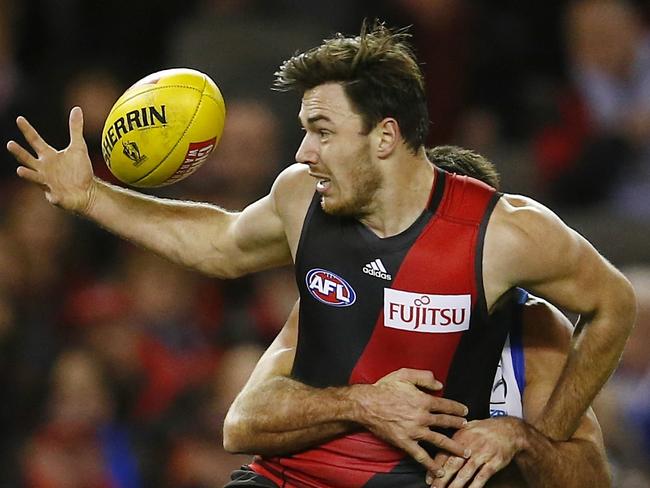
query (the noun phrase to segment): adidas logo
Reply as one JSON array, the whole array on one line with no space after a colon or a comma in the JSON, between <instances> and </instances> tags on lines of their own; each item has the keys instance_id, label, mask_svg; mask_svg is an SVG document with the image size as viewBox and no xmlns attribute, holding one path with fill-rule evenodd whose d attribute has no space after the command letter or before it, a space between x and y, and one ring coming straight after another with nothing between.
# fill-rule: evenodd
<instances>
[{"instance_id":1,"label":"adidas logo","mask_svg":"<svg viewBox=\"0 0 650 488\"><path fill-rule=\"evenodd\" d=\"M392 277L387 271L381 260L378 258L367 264L362 268L363 272L369 275L387 280L392 280Z\"/></svg>"}]
</instances>

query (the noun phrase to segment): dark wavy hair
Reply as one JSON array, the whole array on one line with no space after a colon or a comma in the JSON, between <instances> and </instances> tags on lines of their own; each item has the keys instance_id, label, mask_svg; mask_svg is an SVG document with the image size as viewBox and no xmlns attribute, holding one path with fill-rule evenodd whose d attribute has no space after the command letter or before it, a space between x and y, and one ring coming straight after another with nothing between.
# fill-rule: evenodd
<instances>
[{"instance_id":1,"label":"dark wavy hair","mask_svg":"<svg viewBox=\"0 0 650 488\"><path fill-rule=\"evenodd\" d=\"M414 153L423 145L428 131L429 122L425 96L424 78L408 40L410 36L406 29L392 30L376 20L371 24L364 21L360 35L355 37L346 37L340 33L331 38L324 40L322 44L303 53L297 54L284 62L275 74L274 89L281 91L297 90L302 93L319 85L332 82L341 84L352 106L362 117L365 132L369 133L383 118L392 117L397 121L406 144Z\"/></svg>"}]
</instances>

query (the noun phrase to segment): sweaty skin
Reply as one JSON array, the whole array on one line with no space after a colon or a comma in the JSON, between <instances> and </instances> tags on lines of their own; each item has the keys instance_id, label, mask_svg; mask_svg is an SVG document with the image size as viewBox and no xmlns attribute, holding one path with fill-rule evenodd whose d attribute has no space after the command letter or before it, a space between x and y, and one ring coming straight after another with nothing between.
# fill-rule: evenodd
<instances>
[{"instance_id":1,"label":"sweaty skin","mask_svg":"<svg viewBox=\"0 0 650 488\"><path fill-rule=\"evenodd\" d=\"M422 146L415 153L405 143L396 120L387 116L365 133L359 114L353 110L340 84L327 83L305 91L299 116L306 133L296 156L297 163L279 174L269 194L240 212L227 212L214 205L159 199L109 185L94 177L83 135L82 111L76 107L70 114L70 145L59 152L48 145L22 116L16 122L36 157L12 140L7 147L20 164L17 175L42 187L49 202L89 218L108 230L177 263L216 277L230 278L292 262L309 202L315 190L320 192L324 209L353 216L381 237L394 235L409 227L425 207L435 174ZM567 440L576 429L585 411L616 365L634 320L635 302L631 285L587 241L563 224L550 210L531 200L505 194L494 209L486 231L483 264L483 277L488 309L511 287L520 285L583 318L561 377L535 427L552 439ZM417 428L382 431L381 417L370 402L385 384L351 386L346 397L350 412L369 430L383 433L384 439L402 448L431 471L437 467L417 444L435 420L427 415L412 419ZM434 380L408 375L400 381L415 385L424 380L430 386ZM401 397L406 403L419 396L414 388L406 389ZM445 446L457 454L463 452L459 443L445 441ZM356 166L368 169L370 178L355 171ZM369 192L369 198L357 198L362 192Z\"/></svg>"}]
</instances>

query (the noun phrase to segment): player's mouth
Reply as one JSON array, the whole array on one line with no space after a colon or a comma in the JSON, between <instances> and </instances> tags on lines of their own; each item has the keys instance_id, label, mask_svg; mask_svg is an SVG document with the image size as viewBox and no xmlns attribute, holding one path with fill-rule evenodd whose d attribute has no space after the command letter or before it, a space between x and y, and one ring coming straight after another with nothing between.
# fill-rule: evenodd
<instances>
[{"instance_id":1,"label":"player's mouth","mask_svg":"<svg viewBox=\"0 0 650 488\"><path fill-rule=\"evenodd\" d=\"M316 186L316 190L320 193L325 193L329 189L331 184L331 180L327 178L318 178Z\"/></svg>"},{"instance_id":2,"label":"player's mouth","mask_svg":"<svg viewBox=\"0 0 650 488\"><path fill-rule=\"evenodd\" d=\"M330 188L331 184L331 179L317 174L311 173L309 175L317 180L316 186L316 190L320 193L324 193L325 192Z\"/></svg>"}]
</instances>

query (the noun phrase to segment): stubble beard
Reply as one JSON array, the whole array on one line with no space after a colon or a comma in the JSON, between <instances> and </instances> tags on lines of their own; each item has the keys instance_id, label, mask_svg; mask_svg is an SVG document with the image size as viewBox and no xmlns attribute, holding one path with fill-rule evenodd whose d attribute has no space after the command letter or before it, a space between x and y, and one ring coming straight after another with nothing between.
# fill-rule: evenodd
<instances>
[{"instance_id":1,"label":"stubble beard","mask_svg":"<svg viewBox=\"0 0 650 488\"><path fill-rule=\"evenodd\" d=\"M347 185L350 189L348 198L340 198L335 203L325 197L321 197L321 206L324 212L330 215L350 217L357 219L362 219L371 213L375 205L375 196L382 185L382 180L381 175L367 157L359 158L350 175Z\"/></svg>"}]
</instances>

